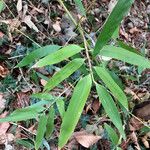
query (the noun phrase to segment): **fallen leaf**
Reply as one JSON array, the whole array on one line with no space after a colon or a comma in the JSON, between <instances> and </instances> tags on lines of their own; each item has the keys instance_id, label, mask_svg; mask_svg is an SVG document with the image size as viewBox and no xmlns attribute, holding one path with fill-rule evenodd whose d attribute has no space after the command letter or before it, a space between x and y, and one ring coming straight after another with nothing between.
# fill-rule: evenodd
<instances>
[{"instance_id":1,"label":"fallen leaf","mask_svg":"<svg viewBox=\"0 0 150 150\"><path fill-rule=\"evenodd\" d=\"M137 117L144 120L150 120L150 101L145 101L141 103L137 105L136 104L133 110L133 114Z\"/></svg>"},{"instance_id":2,"label":"fallen leaf","mask_svg":"<svg viewBox=\"0 0 150 150\"><path fill-rule=\"evenodd\" d=\"M17 109L18 108L23 108L29 106L30 102L30 99L28 93L20 92L18 93L17 94L17 99L14 101L13 106L14 107Z\"/></svg>"},{"instance_id":3,"label":"fallen leaf","mask_svg":"<svg viewBox=\"0 0 150 150\"><path fill-rule=\"evenodd\" d=\"M0 30L0 38L3 38L4 34L4 32L3 34Z\"/></svg>"},{"instance_id":4,"label":"fallen leaf","mask_svg":"<svg viewBox=\"0 0 150 150\"><path fill-rule=\"evenodd\" d=\"M99 136L95 136L97 135L90 134L85 131L79 131L81 132L76 132L75 131L74 136L78 143L79 143L83 146L87 148L88 148L94 144L100 139L102 138Z\"/></svg>"},{"instance_id":5,"label":"fallen leaf","mask_svg":"<svg viewBox=\"0 0 150 150\"><path fill-rule=\"evenodd\" d=\"M108 12L110 13L113 9L115 6L117 2L117 0L111 0L108 5Z\"/></svg>"},{"instance_id":6,"label":"fallen leaf","mask_svg":"<svg viewBox=\"0 0 150 150\"><path fill-rule=\"evenodd\" d=\"M148 149L150 148L150 145L149 144L147 135L146 134L143 138L142 136L142 141L145 147Z\"/></svg>"},{"instance_id":7,"label":"fallen leaf","mask_svg":"<svg viewBox=\"0 0 150 150\"><path fill-rule=\"evenodd\" d=\"M94 100L92 104L92 109L94 114L96 114L100 107L100 103L99 100Z\"/></svg>"},{"instance_id":8,"label":"fallen leaf","mask_svg":"<svg viewBox=\"0 0 150 150\"><path fill-rule=\"evenodd\" d=\"M10 123L6 122L2 123L0 123L0 137L2 134L6 134L7 131L10 125ZM7 117L5 116L9 113L5 111L4 113L0 115L0 119L1 118Z\"/></svg>"},{"instance_id":9,"label":"fallen leaf","mask_svg":"<svg viewBox=\"0 0 150 150\"><path fill-rule=\"evenodd\" d=\"M54 30L57 32L60 32L61 31L60 22L58 21L56 21L56 23L52 25Z\"/></svg>"},{"instance_id":10,"label":"fallen leaf","mask_svg":"<svg viewBox=\"0 0 150 150\"><path fill-rule=\"evenodd\" d=\"M0 95L0 114L5 108L6 101L3 97L3 94L1 92Z\"/></svg>"},{"instance_id":11,"label":"fallen leaf","mask_svg":"<svg viewBox=\"0 0 150 150\"><path fill-rule=\"evenodd\" d=\"M41 79L40 82L42 86L45 86L47 83L47 81L43 79Z\"/></svg>"},{"instance_id":12,"label":"fallen leaf","mask_svg":"<svg viewBox=\"0 0 150 150\"><path fill-rule=\"evenodd\" d=\"M135 146L137 150L141 150L141 149L138 143L138 139L136 133L134 132L133 131L130 135L130 137L133 142L136 146Z\"/></svg>"},{"instance_id":13,"label":"fallen leaf","mask_svg":"<svg viewBox=\"0 0 150 150\"><path fill-rule=\"evenodd\" d=\"M18 14L22 9L22 0L18 0L17 4L17 8Z\"/></svg>"},{"instance_id":14,"label":"fallen leaf","mask_svg":"<svg viewBox=\"0 0 150 150\"><path fill-rule=\"evenodd\" d=\"M1 65L0 66L0 77L4 78L8 75L9 71L8 68L6 68L3 64Z\"/></svg>"},{"instance_id":15,"label":"fallen leaf","mask_svg":"<svg viewBox=\"0 0 150 150\"><path fill-rule=\"evenodd\" d=\"M6 142L7 138L7 133L6 133L9 127L10 127L10 123L6 122L2 123L0 123L0 144L4 144ZM0 115L0 119L1 118L7 117L5 116L9 113L5 111L4 113Z\"/></svg>"},{"instance_id":16,"label":"fallen leaf","mask_svg":"<svg viewBox=\"0 0 150 150\"><path fill-rule=\"evenodd\" d=\"M37 27L35 25L31 20L31 16L29 15L28 15L24 17L23 22L27 24L29 27L37 32L39 31Z\"/></svg>"},{"instance_id":17,"label":"fallen leaf","mask_svg":"<svg viewBox=\"0 0 150 150\"><path fill-rule=\"evenodd\" d=\"M128 31L132 34L141 33L141 30L136 27L133 28Z\"/></svg>"}]
</instances>

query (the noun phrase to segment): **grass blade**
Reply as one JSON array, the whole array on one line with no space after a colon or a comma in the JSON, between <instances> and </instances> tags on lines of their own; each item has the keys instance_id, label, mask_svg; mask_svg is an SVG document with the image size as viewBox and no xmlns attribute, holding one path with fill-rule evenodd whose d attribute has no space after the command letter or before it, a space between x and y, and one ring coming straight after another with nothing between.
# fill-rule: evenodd
<instances>
[{"instance_id":1,"label":"grass blade","mask_svg":"<svg viewBox=\"0 0 150 150\"><path fill-rule=\"evenodd\" d=\"M75 88L71 99L68 107L67 110L64 115L60 131L59 142L59 147L61 148L66 144L68 140L71 136L77 124L82 112L87 99L91 88L92 83L91 76L89 75L80 80L77 84Z\"/></svg>"},{"instance_id":2,"label":"grass blade","mask_svg":"<svg viewBox=\"0 0 150 150\"><path fill-rule=\"evenodd\" d=\"M35 143L35 149L38 150L40 147L42 143L46 129L47 118L45 114L44 114L40 116L38 127L37 132Z\"/></svg>"},{"instance_id":3,"label":"grass blade","mask_svg":"<svg viewBox=\"0 0 150 150\"><path fill-rule=\"evenodd\" d=\"M48 90L48 91L52 89L60 83L65 79L71 75L73 73L84 63L84 59L77 58L79 59L75 59L73 60L65 66L51 78L50 79L47 83L44 88L44 90Z\"/></svg>"},{"instance_id":4,"label":"grass blade","mask_svg":"<svg viewBox=\"0 0 150 150\"><path fill-rule=\"evenodd\" d=\"M118 0L118 1L108 18L104 25L102 30L98 37L94 50L93 54L94 54L95 57L100 51L107 43L111 38L113 34L119 25L123 18L127 13L129 9L134 1L135 0Z\"/></svg>"},{"instance_id":5,"label":"grass blade","mask_svg":"<svg viewBox=\"0 0 150 150\"><path fill-rule=\"evenodd\" d=\"M105 111L113 123L117 128L124 139L126 138L124 130L122 124L120 115L114 102L112 98L105 88L102 86L98 84L97 83L96 88L97 92L100 100Z\"/></svg>"},{"instance_id":6,"label":"grass blade","mask_svg":"<svg viewBox=\"0 0 150 150\"><path fill-rule=\"evenodd\" d=\"M69 45L65 47L64 47L58 51L55 52L47 56L42 59L41 59L31 68L43 67L43 66L55 64L60 62L80 52L83 48L82 48L79 46L75 45L71 44L73 45Z\"/></svg>"},{"instance_id":7,"label":"grass blade","mask_svg":"<svg viewBox=\"0 0 150 150\"><path fill-rule=\"evenodd\" d=\"M18 63L16 67L22 67L27 65L35 61L36 60L41 58L56 51L60 48L62 48L60 46L56 45L47 45L47 46L39 48L30 53Z\"/></svg>"},{"instance_id":8,"label":"grass blade","mask_svg":"<svg viewBox=\"0 0 150 150\"><path fill-rule=\"evenodd\" d=\"M114 96L115 97L116 97L123 107L124 106L128 111L128 101L126 96L122 90L118 85L113 79L110 75L105 68L101 67L95 67L95 70L98 75L110 90Z\"/></svg>"},{"instance_id":9,"label":"grass blade","mask_svg":"<svg viewBox=\"0 0 150 150\"><path fill-rule=\"evenodd\" d=\"M123 48L114 46L106 46L100 51L100 55L108 57L110 57L120 60L124 62L126 62L130 64L136 65L144 68L150 68L150 61L144 57L133 52L127 50Z\"/></svg>"}]
</instances>

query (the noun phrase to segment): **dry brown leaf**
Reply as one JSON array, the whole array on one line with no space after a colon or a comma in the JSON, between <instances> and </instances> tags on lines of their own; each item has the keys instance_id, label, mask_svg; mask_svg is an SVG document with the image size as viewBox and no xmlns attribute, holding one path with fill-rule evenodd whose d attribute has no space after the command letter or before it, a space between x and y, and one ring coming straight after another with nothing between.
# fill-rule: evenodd
<instances>
[{"instance_id":1,"label":"dry brown leaf","mask_svg":"<svg viewBox=\"0 0 150 150\"><path fill-rule=\"evenodd\" d=\"M120 32L119 30L120 35L122 35L124 37L126 37L124 38L128 40L129 39L129 35L122 29L120 27Z\"/></svg>"},{"instance_id":2,"label":"dry brown leaf","mask_svg":"<svg viewBox=\"0 0 150 150\"><path fill-rule=\"evenodd\" d=\"M4 32L3 34L0 30L0 38L3 38L4 34Z\"/></svg>"},{"instance_id":3,"label":"dry brown leaf","mask_svg":"<svg viewBox=\"0 0 150 150\"><path fill-rule=\"evenodd\" d=\"M57 32L60 32L61 31L60 22L58 21L56 21L56 23L52 25L54 30Z\"/></svg>"},{"instance_id":4,"label":"dry brown leaf","mask_svg":"<svg viewBox=\"0 0 150 150\"><path fill-rule=\"evenodd\" d=\"M10 125L8 122L3 122L5 123L0 123L0 135L5 134L6 134L7 131ZM0 114L0 118L2 118L7 117L5 116L9 113L8 112L4 112L1 116Z\"/></svg>"},{"instance_id":5,"label":"dry brown leaf","mask_svg":"<svg viewBox=\"0 0 150 150\"><path fill-rule=\"evenodd\" d=\"M117 2L117 0L111 0L108 5L108 12L110 13L113 9L115 6Z\"/></svg>"},{"instance_id":6,"label":"dry brown leaf","mask_svg":"<svg viewBox=\"0 0 150 150\"><path fill-rule=\"evenodd\" d=\"M83 146L87 148L88 148L94 144L100 139L102 138L99 136L95 136L97 135L90 134L85 131L79 131L81 132L76 132L75 131L74 136L78 143L79 143Z\"/></svg>"},{"instance_id":7,"label":"dry brown leaf","mask_svg":"<svg viewBox=\"0 0 150 150\"><path fill-rule=\"evenodd\" d=\"M45 86L47 83L47 81L43 79L40 80L41 85Z\"/></svg>"},{"instance_id":8,"label":"dry brown leaf","mask_svg":"<svg viewBox=\"0 0 150 150\"><path fill-rule=\"evenodd\" d=\"M18 14L22 9L22 0L18 0L17 4L17 8Z\"/></svg>"},{"instance_id":9,"label":"dry brown leaf","mask_svg":"<svg viewBox=\"0 0 150 150\"><path fill-rule=\"evenodd\" d=\"M11 125L7 122L3 122L5 123L0 123L0 144L4 144L6 142L7 138L7 132L6 134L7 131L10 126ZM7 117L5 116L9 113L5 111L4 113L0 115L0 119L1 118Z\"/></svg>"},{"instance_id":10,"label":"dry brown leaf","mask_svg":"<svg viewBox=\"0 0 150 150\"><path fill-rule=\"evenodd\" d=\"M150 120L150 101L145 101L141 103L137 105L136 104L133 110L133 114L139 118L140 118L144 120Z\"/></svg>"},{"instance_id":11,"label":"dry brown leaf","mask_svg":"<svg viewBox=\"0 0 150 150\"><path fill-rule=\"evenodd\" d=\"M141 33L141 30L136 27L133 28L128 31L132 34Z\"/></svg>"},{"instance_id":12,"label":"dry brown leaf","mask_svg":"<svg viewBox=\"0 0 150 150\"><path fill-rule=\"evenodd\" d=\"M137 119L133 117L132 117L129 122L129 125L130 131L135 131L141 129L142 126L143 128L143 124Z\"/></svg>"},{"instance_id":13,"label":"dry brown leaf","mask_svg":"<svg viewBox=\"0 0 150 150\"><path fill-rule=\"evenodd\" d=\"M0 112L2 112L5 108L6 100L3 98L3 94L1 92L0 94Z\"/></svg>"},{"instance_id":14,"label":"dry brown leaf","mask_svg":"<svg viewBox=\"0 0 150 150\"><path fill-rule=\"evenodd\" d=\"M24 17L23 22L27 24L29 27L37 32L39 31L37 27L35 25L31 20L31 16L29 15L28 15Z\"/></svg>"},{"instance_id":15,"label":"dry brown leaf","mask_svg":"<svg viewBox=\"0 0 150 150\"><path fill-rule=\"evenodd\" d=\"M150 147L147 136L146 134L143 138L142 136L142 141L144 145L148 150Z\"/></svg>"},{"instance_id":16,"label":"dry brown leaf","mask_svg":"<svg viewBox=\"0 0 150 150\"><path fill-rule=\"evenodd\" d=\"M141 150L141 149L138 143L138 139L135 133L136 132L132 132L130 135L130 137L133 142L136 146L135 146L137 150Z\"/></svg>"},{"instance_id":17,"label":"dry brown leaf","mask_svg":"<svg viewBox=\"0 0 150 150\"><path fill-rule=\"evenodd\" d=\"M7 69L4 65L0 65L0 77L5 78L8 74L9 72L8 67Z\"/></svg>"}]
</instances>

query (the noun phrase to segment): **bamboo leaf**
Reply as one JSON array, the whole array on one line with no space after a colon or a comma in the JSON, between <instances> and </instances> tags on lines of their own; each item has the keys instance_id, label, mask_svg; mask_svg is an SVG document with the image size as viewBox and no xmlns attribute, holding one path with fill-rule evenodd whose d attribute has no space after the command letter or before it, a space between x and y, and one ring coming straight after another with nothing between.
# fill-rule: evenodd
<instances>
[{"instance_id":1,"label":"bamboo leaf","mask_svg":"<svg viewBox=\"0 0 150 150\"><path fill-rule=\"evenodd\" d=\"M43 100L49 100L49 101L54 99L54 96L50 95L52 94L46 93L35 93L30 96L33 98L37 98Z\"/></svg>"},{"instance_id":2,"label":"bamboo leaf","mask_svg":"<svg viewBox=\"0 0 150 150\"><path fill-rule=\"evenodd\" d=\"M144 68L150 68L150 61L142 56L135 53L127 50L123 48L119 47L111 46L106 46L100 51L100 55L114 58L122 61L125 62L135 65L140 66Z\"/></svg>"},{"instance_id":3,"label":"bamboo leaf","mask_svg":"<svg viewBox=\"0 0 150 150\"><path fill-rule=\"evenodd\" d=\"M4 0L0 0L0 14L2 12L5 6L5 5L3 1Z\"/></svg>"},{"instance_id":4,"label":"bamboo leaf","mask_svg":"<svg viewBox=\"0 0 150 150\"><path fill-rule=\"evenodd\" d=\"M46 138L48 139L51 135L54 129L54 123L55 111L53 107L54 106L50 107L50 108L47 121L46 132Z\"/></svg>"},{"instance_id":5,"label":"bamboo leaf","mask_svg":"<svg viewBox=\"0 0 150 150\"><path fill-rule=\"evenodd\" d=\"M114 146L115 145L116 146L118 144L119 138L115 131L112 127L107 124L105 124L105 128Z\"/></svg>"},{"instance_id":6,"label":"bamboo leaf","mask_svg":"<svg viewBox=\"0 0 150 150\"><path fill-rule=\"evenodd\" d=\"M82 112L87 99L91 88L92 83L91 76L89 75L80 80L77 84L75 88L71 99L68 107L67 110L64 115L61 126L59 140L59 144L58 144L61 149L65 144L66 144L68 140L71 136L77 124Z\"/></svg>"},{"instance_id":7,"label":"bamboo leaf","mask_svg":"<svg viewBox=\"0 0 150 150\"><path fill-rule=\"evenodd\" d=\"M38 150L40 147L42 143L46 129L47 118L45 114L44 114L40 116L38 127L37 132L35 143L35 149Z\"/></svg>"},{"instance_id":8,"label":"bamboo leaf","mask_svg":"<svg viewBox=\"0 0 150 150\"><path fill-rule=\"evenodd\" d=\"M44 90L50 90L52 89L60 83L65 79L71 75L73 73L84 63L84 59L83 59L77 58L79 59L75 59L73 60L65 66L51 78L50 79L47 83L44 88Z\"/></svg>"},{"instance_id":9,"label":"bamboo leaf","mask_svg":"<svg viewBox=\"0 0 150 150\"><path fill-rule=\"evenodd\" d=\"M123 106L128 110L128 101L126 96L122 90L118 85L113 79L110 75L105 68L101 67L94 67L96 72L97 72L98 75L110 90L112 93L118 100L122 105Z\"/></svg>"},{"instance_id":10,"label":"bamboo leaf","mask_svg":"<svg viewBox=\"0 0 150 150\"><path fill-rule=\"evenodd\" d=\"M76 45L71 44L73 45L69 45L65 47L64 47L58 51L55 52L39 60L32 68L43 67L43 66L55 64L60 62L80 52L83 48L80 47Z\"/></svg>"},{"instance_id":11,"label":"bamboo leaf","mask_svg":"<svg viewBox=\"0 0 150 150\"><path fill-rule=\"evenodd\" d=\"M101 32L98 37L94 50L93 54L94 54L95 57L100 51L107 43L111 38L113 34L121 22L123 18L127 13L129 9L134 1L135 0L118 0L118 1L108 18L105 23Z\"/></svg>"},{"instance_id":12,"label":"bamboo leaf","mask_svg":"<svg viewBox=\"0 0 150 150\"><path fill-rule=\"evenodd\" d=\"M82 2L82 0L74 0L76 5L76 6L81 14L82 16L86 16L86 12Z\"/></svg>"},{"instance_id":13,"label":"bamboo leaf","mask_svg":"<svg viewBox=\"0 0 150 150\"><path fill-rule=\"evenodd\" d=\"M56 102L57 107L61 117L62 119L65 113L65 104L63 100L64 99L58 99Z\"/></svg>"},{"instance_id":14,"label":"bamboo leaf","mask_svg":"<svg viewBox=\"0 0 150 150\"><path fill-rule=\"evenodd\" d=\"M98 84L97 83L96 88L97 92L100 100L105 111L113 123L117 128L124 139L126 138L125 134L121 120L121 118L116 106L112 98L105 88L102 86Z\"/></svg>"},{"instance_id":15,"label":"bamboo leaf","mask_svg":"<svg viewBox=\"0 0 150 150\"><path fill-rule=\"evenodd\" d=\"M13 122L20 121L24 121L30 119L36 118L38 114L39 113L43 111L44 110L46 109L42 106L49 103L47 102L49 101L42 101L40 102L39 102L35 104L25 108L19 109L16 110L7 117L3 118L0 118L0 122L11 122L9 121Z\"/></svg>"},{"instance_id":16,"label":"bamboo leaf","mask_svg":"<svg viewBox=\"0 0 150 150\"><path fill-rule=\"evenodd\" d=\"M47 46L39 48L30 53L26 56L18 63L16 67L22 67L27 65L35 61L36 60L41 58L56 51L60 48L62 48L60 46L56 45L47 45Z\"/></svg>"}]
</instances>

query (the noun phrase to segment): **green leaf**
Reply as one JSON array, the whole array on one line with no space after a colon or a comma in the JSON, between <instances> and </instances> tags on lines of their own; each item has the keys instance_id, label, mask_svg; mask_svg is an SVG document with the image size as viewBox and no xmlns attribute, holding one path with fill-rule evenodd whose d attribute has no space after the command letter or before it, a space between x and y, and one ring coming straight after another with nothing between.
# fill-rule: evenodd
<instances>
[{"instance_id":1,"label":"green leaf","mask_svg":"<svg viewBox=\"0 0 150 150\"><path fill-rule=\"evenodd\" d=\"M119 38L119 31L120 27L121 26L117 27L113 34L111 38L115 40L118 38Z\"/></svg>"},{"instance_id":2,"label":"green leaf","mask_svg":"<svg viewBox=\"0 0 150 150\"><path fill-rule=\"evenodd\" d=\"M129 45L128 45L122 41L118 40L117 43L119 46L120 47L121 47L129 51L137 54L142 56L142 53L138 51L138 50L134 48Z\"/></svg>"},{"instance_id":3,"label":"green leaf","mask_svg":"<svg viewBox=\"0 0 150 150\"><path fill-rule=\"evenodd\" d=\"M109 137L111 140L114 146L115 145L116 146L118 144L119 138L115 131L112 127L107 124L105 124L105 128L107 132Z\"/></svg>"},{"instance_id":4,"label":"green leaf","mask_svg":"<svg viewBox=\"0 0 150 150\"><path fill-rule=\"evenodd\" d=\"M18 63L16 67L22 67L27 65L35 61L36 60L41 58L56 51L60 48L61 48L61 46L55 45L47 45L47 46L39 48L30 53Z\"/></svg>"},{"instance_id":5,"label":"green leaf","mask_svg":"<svg viewBox=\"0 0 150 150\"><path fill-rule=\"evenodd\" d=\"M76 5L76 6L81 14L82 16L86 16L86 12L82 2L82 0L74 0Z\"/></svg>"},{"instance_id":6,"label":"green leaf","mask_svg":"<svg viewBox=\"0 0 150 150\"><path fill-rule=\"evenodd\" d=\"M40 116L38 127L37 132L35 143L35 149L38 150L40 147L42 143L44 136L46 130L47 118L45 114L44 114Z\"/></svg>"},{"instance_id":7,"label":"green leaf","mask_svg":"<svg viewBox=\"0 0 150 150\"><path fill-rule=\"evenodd\" d=\"M53 107L54 106L51 106L49 112L47 121L46 132L46 138L48 139L51 135L54 129L54 123L55 111Z\"/></svg>"},{"instance_id":8,"label":"green leaf","mask_svg":"<svg viewBox=\"0 0 150 150\"><path fill-rule=\"evenodd\" d=\"M98 75L110 90L114 96L114 97L118 99L118 100L121 104L123 106L128 110L128 101L126 96L122 90L118 85L113 79L110 75L105 68L101 67L94 67L96 72L97 72Z\"/></svg>"},{"instance_id":9,"label":"green leaf","mask_svg":"<svg viewBox=\"0 0 150 150\"><path fill-rule=\"evenodd\" d=\"M97 83L96 88L97 92L100 100L105 111L113 123L117 128L124 139L126 138L125 134L121 120L121 118L116 106L112 98L105 88L102 86L98 84Z\"/></svg>"},{"instance_id":10,"label":"green leaf","mask_svg":"<svg viewBox=\"0 0 150 150\"><path fill-rule=\"evenodd\" d=\"M2 12L5 6L5 5L3 1L4 0L0 0L0 14Z\"/></svg>"},{"instance_id":11,"label":"green leaf","mask_svg":"<svg viewBox=\"0 0 150 150\"><path fill-rule=\"evenodd\" d=\"M18 139L15 141L18 145L19 144L29 149L34 149L34 145L32 143L25 139Z\"/></svg>"},{"instance_id":12,"label":"green leaf","mask_svg":"<svg viewBox=\"0 0 150 150\"><path fill-rule=\"evenodd\" d=\"M108 18L104 25L102 30L98 37L94 50L93 54L94 54L95 57L100 51L107 43L111 38L113 34L121 22L123 18L127 13L129 9L134 1L135 0L118 0L118 1Z\"/></svg>"},{"instance_id":13,"label":"green leaf","mask_svg":"<svg viewBox=\"0 0 150 150\"><path fill-rule=\"evenodd\" d=\"M64 99L58 99L56 102L57 107L61 117L62 119L65 113L65 104L63 100Z\"/></svg>"},{"instance_id":14,"label":"green leaf","mask_svg":"<svg viewBox=\"0 0 150 150\"><path fill-rule=\"evenodd\" d=\"M150 61L147 59L143 57L142 56L135 53L129 51L123 48L114 46L106 46L100 51L100 55L114 58L122 61L125 62L135 65L140 66L144 68L150 68Z\"/></svg>"},{"instance_id":15,"label":"green leaf","mask_svg":"<svg viewBox=\"0 0 150 150\"><path fill-rule=\"evenodd\" d=\"M42 67L48 65L50 65L58 63L76 54L80 52L83 48L80 47L76 45L71 44L73 45L69 45L65 47L64 47L58 51L55 52L47 56L42 59L39 60L33 67L33 68Z\"/></svg>"},{"instance_id":16,"label":"green leaf","mask_svg":"<svg viewBox=\"0 0 150 150\"><path fill-rule=\"evenodd\" d=\"M47 83L44 88L44 90L50 90L52 89L60 83L65 79L71 75L73 73L84 63L84 59L78 58L79 59L75 59L73 60L65 66L58 72L52 77L50 79Z\"/></svg>"},{"instance_id":17,"label":"green leaf","mask_svg":"<svg viewBox=\"0 0 150 150\"><path fill-rule=\"evenodd\" d=\"M0 122L7 122L12 121L10 122L22 121L35 118L37 117L38 113L42 112L42 111L46 109L42 106L49 103L47 102L49 101L42 101L40 102L39 102L35 104L25 108L19 109L16 110L7 117L3 118L0 118Z\"/></svg>"},{"instance_id":18,"label":"green leaf","mask_svg":"<svg viewBox=\"0 0 150 150\"><path fill-rule=\"evenodd\" d=\"M77 84L75 88L71 99L68 107L67 110L64 115L61 126L59 140L59 144L58 144L61 149L65 144L66 144L68 140L71 136L77 124L82 112L87 99L90 92L91 87L92 83L91 76L89 75L81 79Z\"/></svg>"},{"instance_id":19,"label":"green leaf","mask_svg":"<svg viewBox=\"0 0 150 150\"><path fill-rule=\"evenodd\" d=\"M52 94L46 93L34 93L36 94L32 94L31 97L32 98L37 98L43 100L49 100L49 101L54 99L54 96L50 95Z\"/></svg>"}]
</instances>

